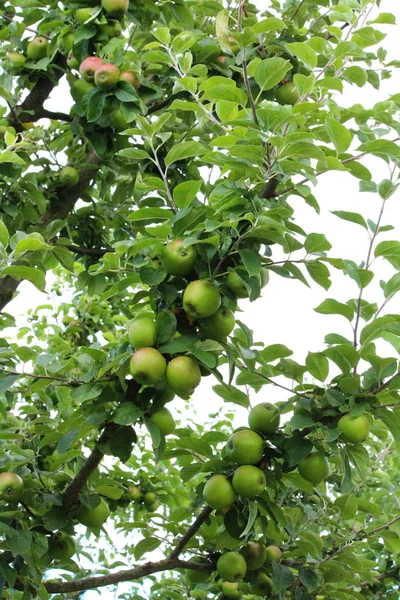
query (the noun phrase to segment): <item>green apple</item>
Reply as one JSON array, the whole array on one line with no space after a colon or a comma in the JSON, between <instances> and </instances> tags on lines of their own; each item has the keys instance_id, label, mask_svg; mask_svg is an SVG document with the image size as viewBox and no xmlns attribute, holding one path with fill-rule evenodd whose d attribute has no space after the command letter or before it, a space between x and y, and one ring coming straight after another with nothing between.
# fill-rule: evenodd
<instances>
[{"instance_id":1,"label":"green apple","mask_svg":"<svg viewBox=\"0 0 400 600\"><path fill-rule=\"evenodd\" d=\"M328 461L325 455L321 452L313 452L304 459L298 464L298 470L304 479L314 484L318 484L328 477L330 470Z\"/></svg>"},{"instance_id":2,"label":"green apple","mask_svg":"<svg viewBox=\"0 0 400 600\"><path fill-rule=\"evenodd\" d=\"M23 493L24 488L24 484L22 478L18 475L14 473L10 472L2 472L0 475L0 501L14 502L19 500Z\"/></svg>"},{"instance_id":3,"label":"green apple","mask_svg":"<svg viewBox=\"0 0 400 600\"><path fill-rule=\"evenodd\" d=\"M26 61L26 57L22 54L17 52L8 52L6 56L7 60L11 62L13 67L18 68L19 68L23 67Z\"/></svg>"},{"instance_id":4,"label":"green apple","mask_svg":"<svg viewBox=\"0 0 400 600\"><path fill-rule=\"evenodd\" d=\"M129 6L129 0L102 0L101 4L103 9L108 16L115 19L120 19L124 17L128 10Z\"/></svg>"},{"instance_id":5,"label":"green apple","mask_svg":"<svg viewBox=\"0 0 400 600\"><path fill-rule=\"evenodd\" d=\"M66 166L60 172L60 182L66 187L72 187L76 185L78 183L79 179L79 173L74 167Z\"/></svg>"},{"instance_id":6,"label":"green apple","mask_svg":"<svg viewBox=\"0 0 400 600\"><path fill-rule=\"evenodd\" d=\"M151 415L150 419L159 429L163 436L171 435L174 431L176 426L175 422L171 413L165 406Z\"/></svg>"},{"instance_id":7,"label":"green apple","mask_svg":"<svg viewBox=\"0 0 400 600\"><path fill-rule=\"evenodd\" d=\"M247 568L246 562L242 555L238 552L230 551L221 555L217 562L217 570L220 578L228 582L237 582L242 580L246 574Z\"/></svg>"},{"instance_id":8,"label":"green apple","mask_svg":"<svg viewBox=\"0 0 400 600\"><path fill-rule=\"evenodd\" d=\"M199 366L195 360L187 356L180 356L171 360L168 364L166 370L166 382L173 392L186 395L191 395L199 384L201 380L201 374Z\"/></svg>"},{"instance_id":9,"label":"green apple","mask_svg":"<svg viewBox=\"0 0 400 600\"><path fill-rule=\"evenodd\" d=\"M108 518L110 513L108 505L102 497L99 504L93 509L90 509L83 505L80 506L77 513L77 518L79 522L87 527L96 529L102 526Z\"/></svg>"},{"instance_id":10,"label":"green apple","mask_svg":"<svg viewBox=\"0 0 400 600\"><path fill-rule=\"evenodd\" d=\"M72 69L74 69L78 70L79 68L79 63L71 51L68 55L67 58L67 65Z\"/></svg>"},{"instance_id":11,"label":"green apple","mask_svg":"<svg viewBox=\"0 0 400 600\"><path fill-rule=\"evenodd\" d=\"M277 562L281 561L281 557L282 553L279 547L275 545L271 545L267 547L266 548L266 562L270 563L274 561Z\"/></svg>"},{"instance_id":12,"label":"green apple","mask_svg":"<svg viewBox=\"0 0 400 600\"><path fill-rule=\"evenodd\" d=\"M341 417L338 423L338 427L342 437L347 443L356 444L363 442L369 434L369 422L367 418L364 414L353 418L349 413Z\"/></svg>"},{"instance_id":13,"label":"green apple","mask_svg":"<svg viewBox=\"0 0 400 600\"><path fill-rule=\"evenodd\" d=\"M190 569L185 569L185 574L187 581L189 585L195 585L199 583L206 582L213 570L212 565L202 558L200 557L192 557L189 562L192 562L198 564L203 564L209 566L209 569L202 571L198 571Z\"/></svg>"},{"instance_id":14,"label":"green apple","mask_svg":"<svg viewBox=\"0 0 400 600\"><path fill-rule=\"evenodd\" d=\"M142 498L142 492L139 486L129 486L128 489L128 498L134 502L140 502Z\"/></svg>"},{"instance_id":15,"label":"green apple","mask_svg":"<svg viewBox=\"0 0 400 600\"><path fill-rule=\"evenodd\" d=\"M121 132L129 128L130 125L123 114L122 110L119 108L112 112L111 117L111 122L113 127L117 132Z\"/></svg>"},{"instance_id":16,"label":"green apple","mask_svg":"<svg viewBox=\"0 0 400 600\"><path fill-rule=\"evenodd\" d=\"M218 510L231 507L236 502L236 494L232 485L225 475L221 474L215 474L206 482L203 492L204 498L211 508Z\"/></svg>"},{"instance_id":17,"label":"green apple","mask_svg":"<svg viewBox=\"0 0 400 600\"><path fill-rule=\"evenodd\" d=\"M238 584L233 582L231 582L221 581L221 590L224 597L228 600L238 600L242 597L242 593L241 592L238 588Z\"/></svg>"},{"instance_id":18,"label":"green apple","mask_svg":"<svg viewBox=\"0 0 400 600\"><path fill-rule=\"evenodd\" d=\"M98 12L99 8L97 7L82 7L84 8L80 8L76 9L75 13L75 17L77 21L79 24L83 24L94 16Z\"/></svg>"},{"instance_id":19,"label":"green apple","mask_svg":"<svg viewBox=\"0 0 400 600\"><path fill-rule=\"evenodd\" d=\"M156 493L151 491L149 491L144 494L143 500L146 507L150 512L153 512L159 507L160 503L159 499Z\"/></svg>"},{"instance_id":20,"label":"green apple","mask_svg":"<svg viewBox=\"0 0 400 600\"><path fill-rule=\"evenodd\" d=\"M241 465L233 472L232 484L236 493L241 496L247 498L251 498L260 495L264 490L266 486L266 480L264 472L256 466L250 465Z\"/></svg>"},{"instance_id":21,"label":"green apple","mask_svg":"<svg viewBox=\"0 0 400 600\"><path fill-rule=\"evenodd\" d=\"M167 365L165 359L159 351L153 348L145 347L136 351L131 358L130 363L130 372L134 380L143 385L154 385L165 373Z\"/></svg>"},{"instance_id":22,"label":"green apple","mask_svg":"<svg viewBox=\"0 0 400 600\"><path fill-rule=\"evenodd\" d=\"M250 584L250 589L252 594L259 596L265 597L272 592L273 587L271 578L263 572L257 574L255 581Z\"/></svg>"},{"instance_id":23,"label":"green apple","mask_svg":"<svg viewBox=\"0 0 400 600\"><path fill-rule=\"evenodd\" d=\"M196 257L196 254L193 246L184 247L184 242L181 238L168 243L164 247L161 254L161 262L163 267L168 274L176 276L184 276L189 274L193 269Z\"/></svg>"},{"instance_id":24,"label":"green apple","mask_svg":"<svg viewBox=\"0 0 400 600\"><path fill-rule=\"evenodd\" d=\"M278 429L280 422L280 416L278 408L272 404L268 403L261 403L251 408L248 418L248 423L250 428L266 436L273 434Z\"/></svg>"},{"instance_id":25,"label":"green apple","mask_svg":"<svg viewBox=\"0 0 400 600\"><path fill-rule=\"evenodd\" d=\"M239 464L239 465L248 464L253 465L258 463L261 459L264 453L264 440L259 434L251 430L240 430L231 436L226 445L226 457L230 460Z\"/></svg>"},{"instance_id":26,"label":"green apple","mask_svg":"<svg viewBox=\"0 0 400 600\"><path fill-rule=\"evenodd\" d=\"M124 71L120 73L120 81L126 81L129 83L137 90L140 88L140 81L137 75L134 73L130 71Z\"/></svg>"},{"instance_id":27,"label":"green apple","mask_svg":"<svg viewBox=\"0 0 400 600\"><path fill-rule=\"evenodd\" d=\"M224 306L221 306L214 314L200 322L203 331L207 338L217 340L224 340L233 331L235 324L235 317L233 312L228 308Z\"/></svg>"},{"instance_id":28,"label":"green apple","mask_svg":"<svg viewBox=\"0 0 400 600\"><path fill-rule=\"evenodd\" d=\"M212 315L217 311L221 303L221 297L218 288L213 284L206 280L205 279L192 281L185 289L183 296L183 308L188 315L194 319L210 317Z\"/></svg>"},{"instance_id":29,"label":"green apple","mask_svg":"<svg viewBox=\"0 0 400 600\"><path fill-rule=\"evenodd\" d=\"M76 547L74 539L72 537L65 534L56 534L50 538L49 543L49 554L53 560L64 561L69 560L76 552Z\"/></svg>"},{"instance_id":30,"label":"green apple","mask_svg":"<svg viewBox=\"0 0 400 600\"><path fill-rule=\"evenodd\" d=\"M103 60L99 57L94 56L90 56L85 58L80 65L79 70L80 74L84 80L90 83L94 82L95 75L98 69L103 65Z\"/></svg>"},{"instance_id":31,"label":"green apple","mask_svg":"<svg viewBox=\"0 0 400 600\"><path fill-rule=\"evenodd\" d=\"M269 282L270 276L270 272L268 268L264 267L263 267L260 272L260 282L261 288L264 288Z\"/></svg>"},{"instance_id":32,"label":"green apple","mask_svg":"<svg viewBox=\"0 0 400 600\"><path fill-rule=\"evenodd\" d=\"M104 63L95 71L94 79L96 86L104 90L110 90L116 86L119 80L119 70L117 66L111 63Z\"/></svg>"},{"instance_id":33,"label":"green apple","mask_svg":"<svg viewBox=\"0 0 400 600\"><path fill-rule=\"evenodd\" d=\"M230 271L227 276L226 283L238 299L239 298L249 298L249 293L243 281L240 276L240 272L234 271Z\"/></svg>"},{"instance_id":34,"label":"green apple","mask_svg":"<svg viewBox=\"0 0 400 600\"><path fill-rule=\"evenodd\" d=\"M31 40L27 45L26 52L28 59L34 60L36 61L44 58L47 54L48 39L43 36L37 36Z\"/></svg>"},{"instance_id":35,"label":"green apple","mask_svg":"<svg viewBox=\"0 0 400 600\"><path fill-rule=\"evenodd\" d=\"M143 318L138 318L133 321L129 328L129 341L132 346L137 349L148 347L156 346L156 327L155 320L150 317L141 317Z\"/></svg>"},{"instance_id":36,"label":"green apple","mask_svg":"<svg viewBox=\"0 0 400 600\"><path fill-rule=\"evenodd\" d=\"M64 35L65 36L59 37L58 36L57 43L57 47L61 53L61 54L66 55L72 50L74 42L74 34L73 32L69 32Z\"/></svg>"},{"instance_id":37,"label":"green apple","mask_svg":"<svg viewBox=\"0 0 400 600\"><path fill-rule=\"evenodd\" d=\"M299 93L294 83L293 82L289 82L282 85L276 90L275 97L276 101L280 104L285 105L293 105L297 103L299 99Z\"/></svg>"},{"instance_id":38,"label":"green apple","mask_svg":"<svg viewBox=\"0 0 400 600\"><path fill-rule=\"evenodd\" d=\"M75 79L72 83L70 88L70 92L72 97L75 102L80 102L85 95L90 91L96 88L92 84L82 79Z\"/></svg>"},{"instance_id":39,"label":"green apple","mask_svg":"<svg viewBox=\"0 0 400 600\"><path fill-rule=\"evenodd\" d=\"M246 545L241 548L240 552L246 561L248 571L249 569L254 571L260 569L263 565L266 559L266 550L264 546L259 542L253 541L249 541Z\"/></svg>"},{"instance_id":40,"label":"green apple","mask_svg":"<svg viewBox=\"0 0 400 600\"><path fill-rule=\"evenodd\" d=\"M98 24L98 32L96 36L96 41L102 41L106 43L113 38L116 38L120 36L122 32L121 24L116 20L111 20L104 24Z\"/></svg>"}]
</instances>

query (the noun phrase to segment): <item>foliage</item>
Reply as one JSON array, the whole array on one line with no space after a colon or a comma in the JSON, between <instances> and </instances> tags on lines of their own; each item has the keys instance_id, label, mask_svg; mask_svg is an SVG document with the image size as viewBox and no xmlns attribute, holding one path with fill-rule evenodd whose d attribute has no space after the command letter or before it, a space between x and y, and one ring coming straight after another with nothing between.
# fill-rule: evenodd
<instances>
[{"instance_id":1,"label":"foliage","mask_svg":"<svg viewBox=\"0 0 400 600\"><path fill-rule=\"evenodd\" d=\"M126 582L118 598L223 598L216 565L219 557L252 541L280 547L283 560L264 563L259 573L249 570L241 583L222 588L249 600L261 595L281 600L398 598L400 395L400 316L385 309L400 288L400 243L383 222L385 206L398 187L400 94L396 94L370 108L341 102L347 85L376 90L400 63L387 61L382 25L395 25L395 16L379 11L379 0L272 0L264 13L251 3L216 0L141 0L129 3L107 0L99 8L88 2L23 1L7 4L1 0L0 30L2 42L0 179L0 327L5 330L0 341L0 469L23 478L23 497L9 504L3 498L2 482L0 580L3 598L71 598L89 589ZM237 312L242 296L259 303L263 285L279 285L279 276L324 288L328 296L315 310L324 315L342 315L349 323L349 337L330 333L320 351L311 348L303 365L293 359L291 349L281 344L254 343L253 334L238 317L229 338L219 333L214 320L218 304ZM360 192L374 192L382 205L376 223L355 212L335 211L337 217L364 229L369 239L364 263L332 256L330 243L323 233L303 230L295 221L299 199L320 213L313 188L320 173L339 171L359 180ZM287 401L278 403L282 426L263 433L265 452L257 467L230 462L224 446L233 432L234 405L250 409L250 397L274 403L274 385L287 391ZM131 355L139 351L154 379L150 354L132 347L128 330L136 316L152 318L157 349L168 362L182 356L190 358L168 383L178 386L181 400L154 417L173 397L163 376L143 387L130 376ZM235 484L241 472L256 473L261 469L267 485L259 496L238 498L218 511L206 506L202 490L212 474L222 474ZM27 306L27 323L19 329L6 307L23 279L60 297L57 305ZM126 75L100 88L78 76L79 63L95 54ZM189 392L197 383L198 370L214 379L207 423L195 424ZM367 416L371 431L364 442L350 445L337 427L342 415ZM183 239L183 252L195 257L194 268L173 274L164 254L165 243ZM71 113L47 111L43 105L59 81L71 89ZM382 298L367 302L363 293L376 275L381 259L393 266L393 277L381 282ZM333 270L350 279L355 297L340 301L329 294ZM183 291L197 279L214 285L213 310L207 313L210 297L193 294L183 310ZM105 498L112 516L83 534L78 515L104 509ZM330 474L308 475L303 462L314 450L327 457ZM387 177L379 182L362 160L370 154L386 162ZM27 50L28 42L40 34L41 50ZM391 345L391 356L381 355L381 342ZM73 545L66 536L75 536L78 552L71 558Z\"/></svg>"}]
</instances>

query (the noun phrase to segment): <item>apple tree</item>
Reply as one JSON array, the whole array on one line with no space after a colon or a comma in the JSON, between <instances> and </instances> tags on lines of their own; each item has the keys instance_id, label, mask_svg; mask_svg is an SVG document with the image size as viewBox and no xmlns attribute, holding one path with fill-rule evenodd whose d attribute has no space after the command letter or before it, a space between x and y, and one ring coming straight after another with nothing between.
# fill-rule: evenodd
<instances>
[{"instance_id":1,"label":"apple tree","mask_svg":"<svg viewBox=\"0 0 400 600\"><path fill-rule=\"evenodd\" d=\"M400 241L384 214L399 184L400 93L373 104L369 96L400 64L387 59L384 39L396 16L381 10L380 0L274 0L256 5L246 0L73 0L1 0L0 225L0 587L3 599L83 598L87 589L125 599L222 599L366 600L399 598L400 485L400 317L389 304L400 289ZM263 314L270 290L284 279L324 290L325 298L315 309L319 314L344 318L346 330L327 334L319 350L306 346L301 363L280 339L256 341L244 318L251 305ZM328 232L305 231L297 222L304 203L319 215L318 176L336 170L343 180L358 180L360 191L376 194L374 214L336 210L335 216L363 230L366 258L360 263L333 254ZM51 298L36 307L29 294L32 285ZM367 101L349 106L347 93L356 88ZM332 276L343 283L337 299L329 292ZM277 305L274 316L285 326L285 314ZM377 285L383 264L392 272ZM9 304L16 296L23 320Z\"/></svg>"}]
</instances>

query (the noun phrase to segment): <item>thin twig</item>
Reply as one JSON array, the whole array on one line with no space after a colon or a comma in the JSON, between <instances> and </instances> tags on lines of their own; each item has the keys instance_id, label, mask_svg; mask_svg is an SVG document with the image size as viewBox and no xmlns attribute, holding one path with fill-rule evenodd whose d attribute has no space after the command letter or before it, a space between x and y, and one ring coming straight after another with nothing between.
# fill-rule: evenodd
<instances>
[{"instance_id":1,"label":"thin twig","mask_svg":"<svg viewBox=\"0 0 400 600\"><path fill-rule=\"evenodd\" d=\"M185 533L169 556L169 559L174 559L178 557L192 537L196 534L198 530L210 515L213 509L208 506L206 506Z\"/></svg>"}]
</instances>

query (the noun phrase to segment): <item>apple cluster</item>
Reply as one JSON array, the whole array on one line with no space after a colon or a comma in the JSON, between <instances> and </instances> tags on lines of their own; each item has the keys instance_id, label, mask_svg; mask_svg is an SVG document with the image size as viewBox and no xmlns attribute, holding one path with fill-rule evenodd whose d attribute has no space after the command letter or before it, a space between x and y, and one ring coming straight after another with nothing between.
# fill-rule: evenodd
<instances>
[{"instance_id":1,"label":"apple cluster","mask_svg":"<svg viewBox=\"0 0 400 600\"><path fill-rule=\"evenodd\" d=\"M150 490L144 491L137 485L133 485L128 488L128 493L129 499L133 501L136 505L144 505L149 512L155 512L160 505L160 501L156 492Z\"/></svg>"}]
</instances>

